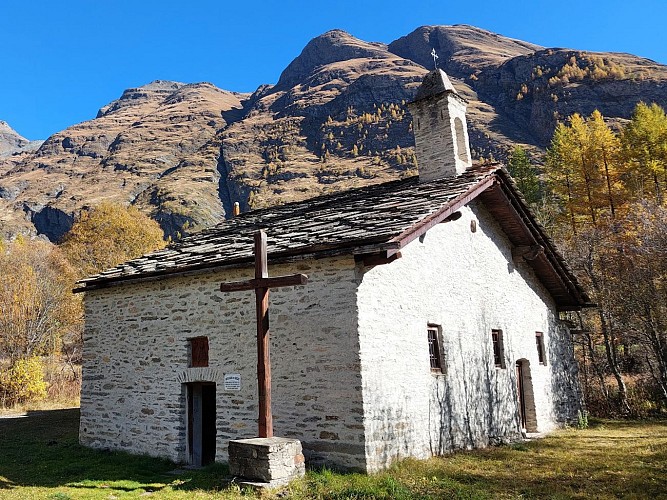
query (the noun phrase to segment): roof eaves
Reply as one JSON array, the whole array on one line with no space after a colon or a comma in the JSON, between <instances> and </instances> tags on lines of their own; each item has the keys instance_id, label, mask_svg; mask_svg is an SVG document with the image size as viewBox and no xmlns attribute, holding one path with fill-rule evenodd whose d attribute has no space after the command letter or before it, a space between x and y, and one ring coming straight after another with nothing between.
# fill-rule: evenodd
<instances>
[{"instance_id":1,"label":"roof eaves","mask_svg":"<svg viewBox=\"0 0 667 500\"><path fill-rule=\"evenodd\" d=\"M559 305L558 310L577 310L582 308L595 306L568 266L553 242L533 215L508 172L503 169L498 169L498 177L501 181L499 185L509 202L512 209L530 232L536 243L544 248L547 259L564 286L575 300L576 304Z\"/></svg>"},{"instance_id":2,"label":"roof eaves","mask_svg":"<svg viewBox=\"0 0 667 500\"><path fill-rule=\"evenodd\" d=\"M189 276L233 268L246 267L254 262L254 256L245 256L237 259L229 259L222 262L210 262L173 268L164 268L153 271L144 271L133 274L124 274L116 276L105 277L98 275L92 278L78 281L79 286L73 289L73 293L85 292L123 284L138 283L156 280L167 277L176 277ZM386 252L388 256L393 255L399 249L399 244L395 242L388 242L384 239L373 241L369 239L360 240L343 245L332 245L317 247L304 247L295 251L280 252L269 254L269 263L273 265L311 258L315 259L338 256L347 254L354 255Z\"/></svg>"}]
</instances>

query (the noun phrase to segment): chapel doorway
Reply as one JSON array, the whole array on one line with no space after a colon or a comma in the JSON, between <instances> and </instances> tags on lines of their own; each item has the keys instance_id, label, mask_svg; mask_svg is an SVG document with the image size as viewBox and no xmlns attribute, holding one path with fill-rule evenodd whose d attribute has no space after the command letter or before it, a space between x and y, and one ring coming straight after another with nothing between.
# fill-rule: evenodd
<instances>
[{"instance_id":1,"label":"chapel doorway","mask_svg":"<svg viewBox=\"0 0 667 500\"><path fill-rule=\"evenodd\" d=\"M537 425L533 387L529 361L526 359L521 359L516 362L516 369L518 396L518 406L519 418L521 429L527 432L537 432Z\"/></svg>"},{"instance_id":2,"label":"chapel doorway","mask_svg":"<svg viewBox=\"0 0 667 500\"><path fill-rule=\"evenodd\" d=\"M187 383L187 411L189 464L196 466L203 466L215 461L216 445L216 384L211 382Z\"/></svg>"}]
</instances>

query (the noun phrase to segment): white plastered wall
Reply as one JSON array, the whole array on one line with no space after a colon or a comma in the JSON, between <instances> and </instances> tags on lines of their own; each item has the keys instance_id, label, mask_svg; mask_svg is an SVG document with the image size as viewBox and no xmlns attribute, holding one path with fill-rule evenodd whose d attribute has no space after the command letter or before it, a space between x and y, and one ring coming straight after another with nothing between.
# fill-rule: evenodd
<instances>
[{"instance_id":1,"label":"white plastered wall","mask_svg":"<svg viewBox=\"0 0 667 500\"><path fill-rule=\"evenodd\" d=\"M553 302L528 265L512 263L510 242L481 203L474 202L461 210L462 217L456 221L440 224L428 231L423 239L413 241L402 250L402 257L390 264L366 269L358 292L360 341L365 420L367 434L366 449L369 470L381 469L395 459L406 456L426 457L458 448L474 447L515 439L521 435L518 420L515 362L526 358L530 363L538 429L543 432L552 429L578 409L576 370L567 331L558 324ZM441 325L445 374L435 375L430 371L427 332L428 323ZM505 370L494 367L491 329L502 329L504 338ZM539 365L535 338L536 331L544 332L548 365ZM476 232L471 232L471 220L478 226Z\"/></svg>"}]
</instances>

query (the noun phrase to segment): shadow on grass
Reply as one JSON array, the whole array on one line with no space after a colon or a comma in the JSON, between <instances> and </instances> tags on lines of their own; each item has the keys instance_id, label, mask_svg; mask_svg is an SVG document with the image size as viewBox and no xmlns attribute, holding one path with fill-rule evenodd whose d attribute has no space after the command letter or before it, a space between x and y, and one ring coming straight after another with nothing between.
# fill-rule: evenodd
<instances>
[{"instance_id":1,"label":"shadow on grass","mask_svg":"<svg viewBox=\"0 0 667 500\"><path fill-rule=\"evenodd\" d=\"M310 471L305 479L290 486L289 494L295 498L373 498L396 499L427 498L492 498L514 496L534 498L663 498L667 487L667 421L637 422L604 421L587 430L558 433L553 437L513 445L459 453L424 461L408 460L397 463L387 471L375 475L335 473L329 470ZM20 498L68 498L67 494L53 489L80 489L87 496L106 498L116 491L119 496L126 493L181 492L180 498L193 496L189 491L200 490L211 493L228 490L228 470L225 465L215 464L200 470L186 470L176 475L170 473L178 466L170 461L123 453L92 450L78 445L79 409L33 412L26 418L0 418L0 492L15 489ZM38 488L22 495L22 487Z\"/></svg>"},{"instance_id":2,"label":"shadow on grass","mask_svg":"<svg viewBox=\"0 0 667 500\"><path fill-rule=\"evenodd\" d=\"M178 475L171 473L178 466L170 461L125 453L89 449L78 444L79 409L73 409L30 412L26 417L0 419L0 490L27 486L48 488L61 487L131 491L139 489L149 492L158 491L170 485L174 489L189 490L193 489L216 490L226 486L227 465L215 464L201 470L185 470Z\"/></svg>"}]
</instances>

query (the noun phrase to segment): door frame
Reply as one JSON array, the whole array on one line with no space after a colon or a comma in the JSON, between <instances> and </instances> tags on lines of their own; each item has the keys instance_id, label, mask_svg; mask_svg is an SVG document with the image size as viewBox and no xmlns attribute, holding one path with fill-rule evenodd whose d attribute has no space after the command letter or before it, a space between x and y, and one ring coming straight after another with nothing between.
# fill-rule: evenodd
<instances>
[{"instance_id":1,"label":"door frame","mask_svg":"<svg viewBox=\"0 0 667 500\"><path fill-rule=\"evenodd\" d=\"M206 465L215 461L217 426L217 411L216 404L217 394L215 382L200 381L185 383L186 393L186 456L189 464L197 467ZM201 421L195 420L197 413Z\"/></svg>"},{"instance_id":2,"label":"door frame","mask_svg":"<svg viewBox=\"0 0 667 500\"><path fill-rule=\"evenodd\" d=\"M530 364L529 360L523 358L516 361L515 368L516 366L517 403L517 407L520 428L522 432L526 432L533 433L538 432L538 428L533 385Z\"/></svg>"}]
</instances>

